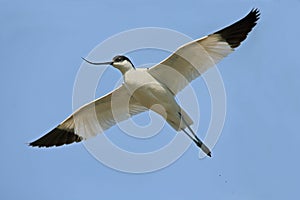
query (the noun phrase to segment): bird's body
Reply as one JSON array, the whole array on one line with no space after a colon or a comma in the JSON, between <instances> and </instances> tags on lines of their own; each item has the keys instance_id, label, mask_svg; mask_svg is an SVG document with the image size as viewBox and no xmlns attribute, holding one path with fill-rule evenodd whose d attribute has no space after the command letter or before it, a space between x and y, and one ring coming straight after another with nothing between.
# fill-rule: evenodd
<instances>
[{"instance_id":1,"label":"bird's body","mask_svg":"<svg viewBox=\"0 0 300 200\"><path fill-rule=\"evenodd\" d=\"M180 123L181 119L179 112L183 116L190 126L192 123L191 118L181 108L176 101L174 95L168 87L155 78L149 73L149 69L133 69L128 71L124 75L124 84L131 96L137 100L141 105L159 114L166 119L171 126L176 130L180 130L186 128L186 126L184 123Z\"/></svg>"},{"instance_id":2,"label":"bird's body","mask_svg":"<svg viewBox=\"0 0 300 200\"><path fill-rule=\"evenodd\" d=\"M194 123L188 115L180 106L176 101L175 96L180 91L192 81L229 54L245 40L248 34L256 24L259 17L259 11L253 8L247 16L235 23L221 30L209 35L181 46L171 55L167 58L153 67L145 69L140 68L136 69L131 61L126 56L115 56L112 61L101 63L96 63L83 59L87 62L94 65L111 65L119 70L123 76L124 82L121 86L110 93L91 102L81 107L55 128L47 134L30 144L32 146L45 147L58 146L84 140L94 136L109 128L119 122L127 119L132 116L148 110L152 110L165 118L169 125L177 131L183 131L190 138L209 156L212 156L209 148L201 141L190 127Z\"/></svg>"},{"instance_id":3,"label":"bird's body","mask_svg":"<svg viewBox=\"0 0 300 200\"><path fill-rule=\"evenodd\" d=\"M174 108L173 97L168 90L168 89L156 80L149 74L147 69L138 69L134 70L131 70L125 73L124 76L124 85L125 87L132 96L132 97L136 99L140 104L149 109L155 105L160 104L168 110L166 106Z\"/></svg>"}]
</instances>

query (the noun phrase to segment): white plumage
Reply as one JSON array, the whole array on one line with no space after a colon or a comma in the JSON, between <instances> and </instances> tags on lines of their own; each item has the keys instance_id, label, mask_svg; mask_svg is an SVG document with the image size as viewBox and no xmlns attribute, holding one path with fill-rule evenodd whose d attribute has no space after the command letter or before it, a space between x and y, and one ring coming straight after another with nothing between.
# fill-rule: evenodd
<instances>
[{"instance_id":1,"label":"white plumage","mask_svg":"<svg viewBox=\"0 0 300 200\"><path fill-rule=\"evenodd\" d=\"M191 82L232 52L244 40L255 25L259 17L259 11L255 8L245 17L234 24L212 34L186 44L180 47L170 56L158 64L148 69L140 68L136 69L130 60L124 56L115 56L112 61L101 63L96 63L84 60L91 64L98 65L109 64L118 69L123 75L124 82L121 86L110 93L100 98L81 107L54 129L44 136L29 144L32 146L44 147L57 146L87 139L93 137L109 128L117 123L127 119L134 115L150 109L164 117L171 126L177 131L182 131L194 141L196 145L202 149L208 156L212 156L210 150L197 136L190 127L193 122L186 112L177 103L175 99L176 94L184 88Z\"/></svg>"}]
</instances>

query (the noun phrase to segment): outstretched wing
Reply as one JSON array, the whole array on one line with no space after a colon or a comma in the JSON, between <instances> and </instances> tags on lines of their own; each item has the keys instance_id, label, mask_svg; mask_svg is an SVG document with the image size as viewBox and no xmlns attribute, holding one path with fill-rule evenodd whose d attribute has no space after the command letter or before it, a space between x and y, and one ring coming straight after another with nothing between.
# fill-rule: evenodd
<instances>
[{"instance_id":1,"label":"outstretched wing","mask_svg":"<svg viewBox=\"0 0 300 200\"><path fill-rule=\"evenodd\" d=\"M209 68L213 66L233 51L237 47L238 47L243 40L245 40L248 34L256 24L260 14L257 9L253 9L247 16L235 23L221 30L197 40L193 41L182 46L174 53L160 63L150 68L149 73L159 81L166 85L174 94L176 94L185 87L193 80L201 75Z\"/></svg>"},{"instance_id":2,"label":"outstretched wing","mask_svg":"<svg viewBox=\"0 0 300 200\"><path fill-rule=\"evenodd\" d=\"M140 113L147 110L146 108L142 106L133 98L131 96L123 84L112 92L92 102L85 105L80 108L64 121L59 125L47 134L43 136L35 141L28 144L31 146L43 147L60 146L65 144L69 144L75 142L79 142L85 139L95 136L100 133L114 125L118 122L125 120L129 118L133 115Z\"/></svg>"}]
</instances>

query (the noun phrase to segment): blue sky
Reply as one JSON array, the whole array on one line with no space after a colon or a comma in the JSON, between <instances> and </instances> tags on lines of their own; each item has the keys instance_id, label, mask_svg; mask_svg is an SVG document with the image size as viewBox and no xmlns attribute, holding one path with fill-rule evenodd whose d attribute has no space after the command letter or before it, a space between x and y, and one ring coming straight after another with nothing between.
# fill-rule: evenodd
<instances>
[{"instance_id":1,"label":"blue sky","mask_svg":"<svg viewBox=\"0 0 300 200\"><path fill-rule=\"evenodd\" d=\"M1 103L2 107L0 153L2 160L0 167L0 178L1 199L121 199L184 199L294 199L299 196L300 163L298 149L300 143L299 128L300 111L299 78L299 41L300 29L298 25L300 2L295 0L287 2L277 0L251 1L184 1L180 2L168 1L131 2L119 1L5 1L1 0L0 5L0 37ZM227 98L227 114L224 129L210 159L198 160L198 150L193 144L182 157L167 168L148 174L134 174L122 173L104 166L90 155L81 143L61 148L47 149L36 149L28 147L26 143L42 135L59 123L72 112L72 93L76 75L82 62L80 56L85 56L98 44L114 34L134 28L147 27L160 27L172 29L183 33L195 39L217 30L241 18L255 7L261 9L261 19L247 40L232 54L218 65L225 85ZM209 120L208 104L204 84L200 81L192 84L203 101L201 117L204 131ZM98 97L112 89L109 77L121 77L118 72L112 69L107 72L107 87L97 90ZM131 56L136 65L160 60L148 60L140 54ZM107 132L114 139L118 137L117 129L113 128ZM173 130L168 128L168 138L172 137Z\"/></svg>"}]
</instances>

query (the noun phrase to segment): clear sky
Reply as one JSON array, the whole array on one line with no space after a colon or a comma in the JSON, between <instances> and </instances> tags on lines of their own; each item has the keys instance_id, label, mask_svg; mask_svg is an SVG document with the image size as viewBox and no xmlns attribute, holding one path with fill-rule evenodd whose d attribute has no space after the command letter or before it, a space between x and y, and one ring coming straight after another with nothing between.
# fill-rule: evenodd
<instances>
[{"instance_id":1,"label":"clear sky","mask_svg":"<svg viewBox=\"0 0 300 200\"><path fill-rule=\"evenodd\" d=\"M300 109L300 100L299 89L300 85L299 36L300 0L285 1L275 0L248 1L242 3L236 0L218 1L108 1L82 0L70 1L15 1L1 0L0 5L0 47L1 127L0 154L2 158L0 166L0 199L74 199L241 199L296 199L299 195L300 162L299 155L300 136L299 131ZM72 98L74 82L82 61L80 57L85 56L98 44L114 34L134 28L149 27L159 27L173 29L196 39L219 29L241 18L255 7L261 9L261 19L246 41L232 54L218 65L225 85L227 98L227 116L222 134L213 151L213 158L198 159L198 150L193 144L181 158L168 167L155 172L144 174L123 173L105 166L91 156L82 144L78 144L52 149L35 149L25 145L53 128L72 112ZM204 84L200 81L192 84L204 102L201 106L201 130L206 130L209 119L209 102L205 105L208 93L202 91ZM112 69L107 71L104 87L99 86L96 96L100 96L112 89L115 83L110 83L110 77L121 77L116 70ZM139 64L160 61L146 57L147 51L143 51L136 56L131 57L134 63ZM125 138L113 128L106 133L114 138ZM172 138L175 132L169 128L165 134ZM127 138L119 141L126 149ZM146 141L137 141L141 148ZM165 52L156 58L166 56Z\"/></svg>"}]
</instances>

